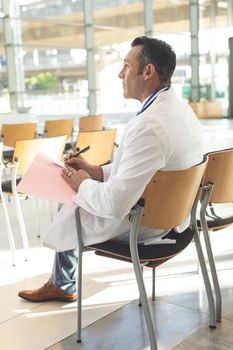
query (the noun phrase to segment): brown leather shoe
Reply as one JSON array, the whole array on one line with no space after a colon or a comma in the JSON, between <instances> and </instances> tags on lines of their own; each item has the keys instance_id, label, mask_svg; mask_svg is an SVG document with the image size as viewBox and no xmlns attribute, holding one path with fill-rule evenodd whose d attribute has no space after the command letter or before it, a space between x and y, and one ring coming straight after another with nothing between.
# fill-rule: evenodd
<instances>
[{"instance_id":1,"label":"brown leather shoe","mask_svg":"<svg viewBox=\"0 0 233 350\"><path fill-rule=\"evenodd\" d=\"M24 299L35 302L39 302L53 300L71 302L76 300L77 298L77 294L75 293L71 293L69 294L56 287L51 281L46 282L41 288L33 290L25 290L19 291L18 296Z\"/></svg>"}]
</instances>

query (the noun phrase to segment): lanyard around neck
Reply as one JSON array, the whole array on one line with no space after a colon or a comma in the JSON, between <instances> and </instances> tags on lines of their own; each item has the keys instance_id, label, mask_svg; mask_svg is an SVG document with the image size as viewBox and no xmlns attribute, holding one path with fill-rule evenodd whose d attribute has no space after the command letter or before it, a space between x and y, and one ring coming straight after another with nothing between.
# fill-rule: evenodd
<instances>
[{"instance_id":1,"label":"lanyard around neck","mask_svg":"<svg viewBox=\"0 0 233 350\"><path fill-rule=\"evenodd\" d=\"M143 105L141 109L137 114L138 115L145 111L155 100L159 94L160 93L164 91L166 91L170 88L170 84L169 86L165 86L162 88L158 90L155 90L146 100Z\"/></svg>"}]
</instances>

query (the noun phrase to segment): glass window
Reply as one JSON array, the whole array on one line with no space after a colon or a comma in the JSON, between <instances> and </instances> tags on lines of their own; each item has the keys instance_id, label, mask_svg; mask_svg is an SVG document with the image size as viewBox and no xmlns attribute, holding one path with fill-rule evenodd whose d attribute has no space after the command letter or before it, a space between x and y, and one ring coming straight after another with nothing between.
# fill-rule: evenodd
<instances>
[{"instance_id":1,"label":"glass window","mask_svg":"<svg viewBox=\"0 0 233 350\"><path fill-rule=\"evenodd\" d=\"M8 85L8 80L7 65L4 47L3 25L3 18L0 17L0 109L0 113L8 113L10 110L9 96ZM0 16L1 16L1 8L0 10ZM2 16L4 16L3 12Z\"/></svg>"},{"instance_id":2,"label":"glass window","mask_svg":"<svg viewBox=\"0 0 233 350\"><path fill-rule=\"evenodd\" d=\"M127 100L123 98L122 89L122 81L118 78L118 74L122 66L123 60L130 47L132 40L136 37L144 34L144 6L143 1L135 1L115 0L109 1L93 0L94 10L94 37L96 50L95 51L97 86L97 105L98 113L133 111L138 111L139 102L132 100Z\"/></svg>"},{"instance_id":3,"label":"glass window","mask_svg":"<svg viewBox=\"0 0 233 350\"><path fill-rule=\"evenodd\" d=\"M87 104L88 88L86 64L83 0L15 0L16 6L13 21L17 30L12 46L20 57L18 71L21 70L21 77L25 79L25 92L22 84L19 92L22 96L26 107L31 108L30 112L37 114L79 113L88 114ZM125 100L122 95L122 83L118 76L124 58L130 47L131 41L137 36L144 35L145 29L144 0L93 0L93 20L97 91L97 113L136 111L139 105L137 101ZM199 37L201 97L210 98L214 86L216 97L227 104L228 79L227 67L228 51L228 38L232 33L232 28L228 28L228 0L199 0L200 18L200 32ZM174 87L181 96L189 99L191 74L190 63L190 21L189 0L154 0L152 4L153 8L153 32L155 36L164 40L172 45L177 54L177 67L172 81ZM4 21L1 17L2 1L0 0L0 71L1 81L0 86L1 112L9 111L9 96L7 58L4 45L5 30Z\"/></svg>"},{"instance_id":4,"label":"glass window","mask_svg":"<svg viewBox=\"0 0 233 350\"><path fill-rule=\"evenodd\" d=\"M189 9L189 0L166 1L158 0L153 2L153 33L157 33L155 36L169 43L173 48L176 53L177 59L177 65L172 80L173 87L179 95L189 100L191 87L190 86L191 73L190 62L190 32Z\"/></svg>"},{"instance_id":5,"label":"glass window","mask_svg":"<svg viewBox=\"0 0 233 350\"><path fill-rule=\"evenodd\" d=\"M30 113L41 114L45 113L49 114L87 113L87 88L86 65L86 54L84 43L83 5L81 0L39 0L16 0L18 7L16 14L16 20L20 29L20 36L16 44L20 51L23 58L23 70L25 81L25 92L23 95L25 106L30 108Z\"/></svg>"},{"instance_id":6,"label":"glass window","mask_svg":"<svg viewBox=\"0 0 233 350\"><path fill-rule=\"evenodd\" d=\"M221 101L224 109L224 114L227 115L228 101L228 39L232 32L229 28L227 22L228 0L217 1L203 0L200 3L200 24L199 41L200 63L200 95L201 99Z\"/></svg>"}]
</instances>

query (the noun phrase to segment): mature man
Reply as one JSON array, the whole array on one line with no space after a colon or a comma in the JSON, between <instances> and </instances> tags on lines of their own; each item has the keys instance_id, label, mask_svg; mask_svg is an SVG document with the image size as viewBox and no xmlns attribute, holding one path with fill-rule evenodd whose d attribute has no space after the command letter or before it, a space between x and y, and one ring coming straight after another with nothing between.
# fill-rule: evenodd
<instances>
[{"instance_id":1,"label":"mature man","mask_svg":"<svg viewBox=\"0 0 233 350\"><path fill-rule=\"evenodd\" d=\"M178 170L188 168L202 161L202 132L201 127L195 115L186 102L178 98L169 84L176 65L176 57L174 52L168 44L160 40L144 37L138 37L132 43L119 75L123 83L124 97L136 99L142 103L141 110L127 125L119 148L112 164L103 167L90 165L81 158L69 158L67 162L69 165L62 175L67 182L77 193L73 198L73 202L80 207L80 211L83 241L85 246L110 239L127 240L130 223L128 216L130 210L140 197L149 181L157 170ZM20 297L34 301L53 300L72 301L76 299L75 272L78 259L76 249L78 245L75 226L74 209L63 206L49 229L45 244L56 250L54 266L50 280L39 289L19 292ZM167 232L141 227L139 241L151 244L161 243L162 238ZM178 232L182 232L189 224L189 217L186 222L176 228ZM176 244L172 240L167 244Z\"/></svg>"}]
</instances>

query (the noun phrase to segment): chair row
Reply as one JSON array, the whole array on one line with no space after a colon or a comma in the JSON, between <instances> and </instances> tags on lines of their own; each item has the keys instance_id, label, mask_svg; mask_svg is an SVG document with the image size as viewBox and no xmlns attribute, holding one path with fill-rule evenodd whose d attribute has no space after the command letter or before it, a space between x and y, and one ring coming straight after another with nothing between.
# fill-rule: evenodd
<instances>
[{"instance_id":1,"label":"chair row","mask_svg":"<svg viewBox=\"0 0 233 350\"><path fill-rule=\"evenodd\" d=\"M54 137L64 135L66 135L67 139L73 139L74 125L74 117L69 119L49 120L45 121L43 133L42 135L38 134L37 129L37 123L35 122L30 123L8 124L3 124L1 128L1 140L5 146L14 148L16 140L28 140L33 139L39 136L48 137ZM79 122L79 131L84 132L95 131L99 131L104 129L103 122L103 116L99 115L100 116L92 116L80 117Z\"/></svg>"},{"instance_id":2,"label":"chair row","mask_svg":"<svg viewBox=\"0 0 233 350\"><path fill-rule=\"evenodd\" d=\"M17 140L13 152L13 159L12 163L6 165L11 169L10 180L3 181L1 176L1 193L0 193L7 225L7 230L9 242L12 254L12 258L13 266L15 263L15 248L12 230L7 213L6 206L4 200L4 193L9 196L13 196L16 212L25 253L25 260L28 260L28 240L23 216L19 200L28 198L29 196L17 193L16 187L20 180L27 170L35 156L40 152L47 154L51 158L59 160L62 160L66 141L66 135L49 138L44 138L28 140ZM111 129L94 132L79 132L77 140L77 148L83 148L90 145L90 150L83 154L83 157L93 165L99 165L111 162L113 155L115 145L116 129ZM5 167L2 161L1 164L1 175L4 167ZM37 209L37 213L39 216L39 212ZM2 148L2 142L0 145Z\"/></svg>"},{"instance_id":3,"label":"chair row","mask_svg":"<svg viewBox=\"0 0 233 350\"><path fill-rule=\"evenodd\" d=\"M213 203L223 203L230 202L233 208L233 149L223 151L211 153L205 156L202 163L189 169L180 171L158 171L147 186L142 197L132 210L130 214L131 220L130 239L128 244L113 240L83 248L79 212L79 208L76 209L77 232L79 245L78 286L77 316L78 318L77 341L81 343L81 319L82 297L82 253L86 248L94 250L96 254L110 258L131 262L133 265L148 331L151 350L157 350L157 343L142 274L142 266L152 267L152 300L155 300L155 269L178 254L194 240L195 246L204 281L209 307L209 328L216 328L216 321L221 322L221 294L212 250L209 238L209 230L217 229L233 223L233 210L229 217L221 219L218 215L214 214ZM191 222L189 227L181 234L172 229L165 238L176 239L176 244L143 245L137 243L137 236L140 225L152 228L168 229L180 225L187 217L191 212ZM208 271L203 249L207 251L208 260L210 265L210 275ZM205 240L203 248L199 236L200 230L203 230ZM207 208L212 207L211 220L208 220ZM197 220L197 213L200 207L200 220ZM211 278L213 283L212 289Z\"/></svg>"}]
</instances>

